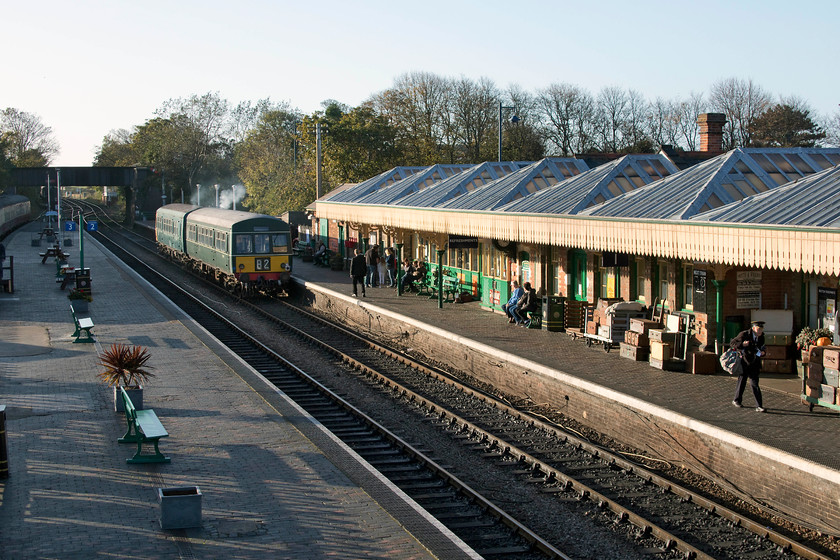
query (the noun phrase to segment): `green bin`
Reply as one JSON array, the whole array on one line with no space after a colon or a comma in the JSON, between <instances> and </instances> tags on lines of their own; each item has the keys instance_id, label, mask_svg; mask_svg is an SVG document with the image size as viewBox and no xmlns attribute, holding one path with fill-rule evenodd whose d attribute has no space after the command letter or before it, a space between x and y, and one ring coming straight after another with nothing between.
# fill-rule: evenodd
<instances>
[{"instance_id":1,"label":"green bin","mask_svg":"<svg viewBox=\"0 0 840 560\"><path fill-rule=\"evenodd\" d=\"M542 320L543 329L550 331L561 331L565 330L565 296L550 295L543 299L543 322Z\"/></svg>"}]
</instances>

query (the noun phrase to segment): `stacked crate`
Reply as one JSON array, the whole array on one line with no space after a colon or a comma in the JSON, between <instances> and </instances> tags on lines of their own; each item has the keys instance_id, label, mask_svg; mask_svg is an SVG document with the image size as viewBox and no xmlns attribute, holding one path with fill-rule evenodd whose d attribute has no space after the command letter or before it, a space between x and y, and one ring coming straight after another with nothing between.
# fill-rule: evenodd
<instances>
[{"instance_id":1,"label":"stacked crate","mask_svg":"<svg viewBox=\"0 0 840 560\"><path fill-rule=\"evenodd\" d=\"M793 338L791 334L777 333L769 333L765 332L765 353L762 357L762 371L768 373L777 373L790 374L793 370L793 360L790 359L790 351Z\"/></svg>"},{"instance_id":2,"label":"stacked crate","mask_svg":"<svg viewBox=\"0 0 840 560\"><path fill-rule=\"evenodd\" d=\"M629 322L629 329L625 331L624 340L620 345L620 356L637 361L644 361L648 360L650 351L649 334L649 330L653 328L657 328L662 325L656 321L640 318L631 318Z\"/></svg>"},{"instance_id":3,"label":"stacked crate","mask_svg":"<svg viewBox=\"0 0 840 560\"><path fill-rule=\"evenodd\" d=\"M668 370L678 369L672 359L675 346L677 333L663 329L650 329L648 333L651 349L649 364L657 369ZM680 367L685 367L681 362Z\"/></svg>"},{"instance_id":4,"label":"stacked crate","mask_svg":"<svg viewBox=\"0 0 840 560\"><path fill-rule=\"evenodd\" d=\"M804 378L803 387L805 395L818 400L820 404L834 407L840 404L837 397L839 392L840 382L840 347L832 346L810 346L809 351L803 351L803 361L808 360L804 365Z\"/></svg>"}]
</instances>

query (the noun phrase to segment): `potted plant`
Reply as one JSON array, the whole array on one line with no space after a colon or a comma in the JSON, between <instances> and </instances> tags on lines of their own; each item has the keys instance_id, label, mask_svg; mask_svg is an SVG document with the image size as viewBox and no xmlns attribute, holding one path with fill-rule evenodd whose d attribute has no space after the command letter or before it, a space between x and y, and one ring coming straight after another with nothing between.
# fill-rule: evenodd
<instances>
[{"instance_id":1,"label":"potted plant","mask_svg":"<svg viewBox=\"0 0 840 560\"><path fill-rule=\"evenodd\" d=\"M805 326L796 337L795 342L799 350L801 350L801 361L807 363L807 357L810 346L815 345L820 338L826 337L832 339L834 334L827 328L819 328L815 329Z\"/></svg>"},{"instance_id":2,"label":"potted plant","mask_svg":"<svg viewBox=\"0 0 840 560\"><path fill-rule=\"evenodd\" d=\"M97 375L107 384L113 387L114 395L115 411L124 411L123 403L118 391L118 387L124 388L136 409L143 410L143 383L155 376L148 370L152 369L147 363L151 356L146 348L141 346L133 346L120 343L113 344L99 356L99 364L106 368Z\"/></svg>"},{"instance_id":3,"label":"potted plant","mask_svg":"<svg viewBox=\"0 0 840 560\"><path fill-rule=\"evenodd\" d=\"M68 293L68 298L71 302L72 307L76 313L88 313L88 305L91 300L92 302L92 296L88 293L77 289L73 289Z\"/></svg>"}]
</instances>

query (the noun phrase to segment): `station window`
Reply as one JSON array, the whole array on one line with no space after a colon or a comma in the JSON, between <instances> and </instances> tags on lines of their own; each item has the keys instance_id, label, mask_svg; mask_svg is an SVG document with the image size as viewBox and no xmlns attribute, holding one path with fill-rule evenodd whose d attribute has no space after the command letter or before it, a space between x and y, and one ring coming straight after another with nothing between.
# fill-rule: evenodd
<instances>
[{"instance_id":1,"label":"station window","mask_svg":"<svg viewBox=\"0 0 840 560\"><path fill-rule=\"evenodd\" d=\"M253 237L248 234L238 234L234 236L235 244L236 254L250 254L254 252L254 244Z\"/></svg>"},{"instance_id":2,"label":"station window","mask_svg":"<svg viewBox=\"0 0 840 560\"><path fill-rule=\"evenodd\" d=\"M669 286L668 277L668 262L661 262L658 266L659 298L663 300L668 300L668 290Z\"/></svg>"},{"instance_id":3,"label":"station window","mask_svg":"<svg viewBox=\"0 0 840 560\"><path fill-rule=\"evenodd\" d=\"M615 268L611 267L607 268L599 268L600 286L600 298L616 298L616 275Z\"/></svg>"},{"instance_id":4,"label":"station window","mask_svg":"<svg viewBox=\"0 0 840 560\"><path fill-rule=\"evenodd\" d=\"M685 309L689 310L693 310L693 282L694 268L693 264L685 264L683 267L683 289L684 297L683 304Z\"/></svg>"},{"instance_id":5,"label":"station window","mask_svg":"<svg viewBox=\"0 0 840 560\"><path fill-rule=\"evenodd\" d=\"M645 259L636 259L636 292L638 301L644 302L646 301L645 290L646 272Z\"/></svg>"}]
</instances>

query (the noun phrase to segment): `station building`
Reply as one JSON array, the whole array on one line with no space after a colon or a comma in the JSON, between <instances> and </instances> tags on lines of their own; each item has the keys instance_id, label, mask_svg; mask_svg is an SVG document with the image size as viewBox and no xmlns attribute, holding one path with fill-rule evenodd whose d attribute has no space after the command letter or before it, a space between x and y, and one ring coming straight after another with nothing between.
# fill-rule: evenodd
<instances>
[{"instance_id":1,"label":"station building","mask_svg":"<svg viewBox=\"0 0 840 560\"><path fill-rule=\"evenodd\" d=\"M716 351L749 322L754 310L789 310L793 316L792 336L805 326L834 326L840 261L840 148L741 148L722 152L723 114L700 115L701 151L682 153L664 145L659 153L638 155L585 155L569 158L547 158L534 162L486 162L473 165L434 165L426 167L398 167L362 182L337 189L311 204L312 232L340 256L349 258L357 245L395 246L402 258L425 260L429 269L457 276L461 285L489 311L499 312L511 293L511 280L529 281L543 298L543 329L583 328L585 308L601 300L634 301L669 313L691 316L691 349Z\"/></svg>"}]
</instances>

